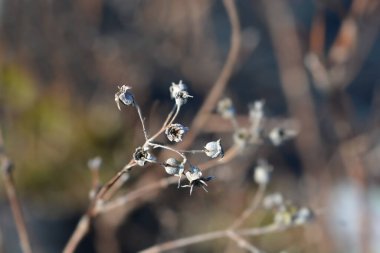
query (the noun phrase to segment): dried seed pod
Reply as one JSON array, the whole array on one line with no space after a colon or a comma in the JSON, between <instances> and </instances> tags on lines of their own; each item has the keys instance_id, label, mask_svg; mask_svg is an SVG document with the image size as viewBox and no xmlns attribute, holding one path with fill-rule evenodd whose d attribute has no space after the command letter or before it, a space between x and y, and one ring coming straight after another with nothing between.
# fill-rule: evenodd
<instances>
[{"instance_id":1,"label":"dried seed pod","mask_svg":"<svg viewBox=\"0 0 380 253\"><path fill-rule=\"evenodd\" d=\"M147 162L155 162L156 160L156 158L148 152L149 150L149 148L145 147L144 148L140 147L138 147L135 151L133 155L133 158L136 163L140 166L144 166L146 163Z\"/></svg>"},{"instance_id":2,"label":"dried seed pod","mask_svg":"<svg viewBox=\"0 0 380 253\"><path fill-rule=\"evenodd\" d=\"M179 107L186 103L188 98L192 98L192 96L187 92L187 88L185 84L181 81L177 84L173 82L169 90L170 90L171 98L175 100L177 106Z\"/></svg>"},{"instance_id":3,"label":"dried seed pod","mask_svg":"<svg viewBox=\"0 0 380 253\"><path fill-rule=\"evenodd\" d=\"M235 144L236 145L241 148L245 148L250 141L251 139L251 134L248 129L244 128L240 128L235 131L233 135L233 139Z\"/></svg>"},{"instance_id":4,"label":"dried seed pod","mask_svg":"<svg viewBox=\"0 0 380 253\"><path fill-rule=\"evenodd\" d=\"M121 101L124 105L128 106L130 105L134 106L135 104L134 96L133 95L129 90L131 90L131 87L124 85L120 87L118 87L119 89L115 94L115 101L117 106L119 110L121 110L120 103Z\"/></svg>"},{"instance_id":5,"label":"dried seed pod","mask_svg":"<svg viewBox=\"0 0 380 253\"><path fill-rule=\"evenodd\" d=\"M185 133L188 132L188 128L178 123L177 123L169 125L165 130L165 133L170 141L178 142L182 141L182 138Z\"/></svg>"},{"instance_id":6,"label":"dried seed pod","mask_svg":"<svg viewBox=\"0 0 380 253\"><path fill-rule=\"evenodd\" d=\"M297 135L297 131L292 129L289 129L278 127L271 130L268 136L273 145L278 146L282 144L284 142L295 137Z\"/></svg>"},{"instance_id":7,"label":"dried seed pod","mask_svg":"<svg viewBox=\"0 0 380 253\"><path fill-rule=\"evenodd\" d=\"M217 105L217 111L222 117L226 119L230 119L235 117L235 109L233 105L232 100L229 98L225 98L221 100L220 100Z\"/></svg>"},{"instance_id":8,"label":"dried seed pod","mask_svg":"<svg viewBox=\"0 0 380 253\"><path fill-rule=\"evenodd\" d=\"M222 157L224 156L224 153L222 147L220 143L220 138L219 140L211 142L209 142L205 145L204 150L207 156L212 157L210 158L215 158L219 156Z\"/></svg>"},{"instance_id":9,"label":"dried seed pod","mask_svg":"<svg viewBox=\"0 0 380 253\"><path fill-rule=\"evenodd\" d=\"M272 166L266 162L268 161L263 160L259 160L254 172L254 179L257 184L266 184L268 183L270 179L270 175L273 170L273 166Z\"/></svg>"},{"instance_id":10,"label":"dried seed pod","mask_svg":"<svg viewBox=\"0 0 380 253\"><path fill-rule=\"evenodd\" d=\"M207 177L203 177L202 174L201 170L198 167L191 165L189 171L188 170L185 174L190 184L182 186L183 187L189 187L190 189L190 194L191 196L194 187L202 187L207 193L207 191L206 187L208 186L206 182L207 182L213 179L214 177L211 176Z\"/></svg>"},{"instance_id":11,"label":"dried seed pod","mask_svg":"<svg viewBox=\"0 0 380 253\"><path fill-rule=\"evenodd\" d=\"M171 175L179 176L183 174L184 169L184 165L179 161L174 158L168 158L163 165L165 169L166 172Z\"/></svg>"},{"instance_id":12,"label":"dried seed pod","mask_svg":"<svg viewBox=\"0 0 380 253\"><path fill-rule=\"evenodd\" d=\"M266 196L265 196L263 200L263 204L264 208L268 209L277 208L284 204L284 200L282 194L277 192L275 193L270 194Z\"/></svg>"}]
</instances>

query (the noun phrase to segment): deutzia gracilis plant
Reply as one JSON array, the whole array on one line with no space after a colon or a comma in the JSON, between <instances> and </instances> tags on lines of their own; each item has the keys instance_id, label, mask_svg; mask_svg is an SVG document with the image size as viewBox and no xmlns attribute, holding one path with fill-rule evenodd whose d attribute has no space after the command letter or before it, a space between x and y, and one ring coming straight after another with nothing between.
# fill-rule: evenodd
<instances>
[{"instance_id":1,"label":"deutzia gracilis plant","mask_svg":"<svg viewBox=\"0 0 380 253\"><path fill-rule=\"evenodd\" d=\"M194 98L187 92L187 86L181 80L178 84L173 82L169 89L170 93L170 97L174 100L174 107L167 117L161 128L154 134L150 136L145 127L144 119L139 106L133 95L131 87L124 85L119 88L115 95L115 101L119 110L121 110L121 105L135 107L141 122L145 138L145 143L136 149L133 155L133 159L136 165L143 166L149 163L159 165L164 168L167 174L179 177L178 186L179 188L182 175L190 182L182 187L190 187L190 195L195 187L201 187L206 191L207 182L214 178L210 176L206 177L202 176L201 168L196 167L188 162L187 153L202 153L212 158L223 157L223 151L220 140L208 142L203 149L197 150L178 150L173 146L156 143L155 139L164 133L169 141L176 143L181 142L189 130L189 128L179 123L173 123L176 119L182 106L186 104L189 98ZM153 149L158 149L156 148L170 150L178 159L179 156L182 160L178 160L174 157L170 157L164 161L158 161L153 154Z\"/></svg>"}]
</instances>

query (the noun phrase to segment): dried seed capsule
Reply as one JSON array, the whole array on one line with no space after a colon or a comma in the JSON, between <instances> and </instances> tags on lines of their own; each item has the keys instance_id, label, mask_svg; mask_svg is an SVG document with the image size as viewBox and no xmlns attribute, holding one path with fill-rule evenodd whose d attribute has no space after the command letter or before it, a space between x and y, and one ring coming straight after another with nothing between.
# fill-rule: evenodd
<instances>
[{"instance_id":1,"label":"dried seed capsule","mask_svg":"<svg viewBox=\"0 0 380 253\"><path fill-rule=\"evenodd\" d=\"M130 105L134 106L135 102L133 94L128 90L131 90L131 87L124 85L121 87L117 87L119 88L118 92L115 93L115 101L117 106L119 110L121 110L120 103L121 101L124 105L128 106Z\"/></svg>"},{"instance_id":2,"label":"dried seed capsule","mask_svg":"<svg viewBox=\"0 0 380 253\"><path fill-rule=\"evenodd\" d=\"M135 151L133 155L133 158L136 163L140 166L144 166L146 163L147 162L155 162L156 160L156 158L148 152L149 148L145 147L146 148L138 147Z\"/></svg>"},{"instance_id":3,"label":"dried seed capsule","mask_svg":"<svg viewBox=\"0 0 380 253\"><path fill-rule=\"evenodd\" d=\"M206 155L212 158L215 158L219 156L222 157L224 156L224 153L222 147L220 143L220 138L219 140L207 143L205 147L204 148Z\"/></svg>"},{"instance_id":4,"label":"dried seed capsule","mask_svg":"<svg viewBox=\"0 0 380 253\"><path fill-rule=\"evenodd\" d=\"M180 124L177 123L169 125L165 130L165 133L170 141L178 142L182 141L182 138L185 133L188 132L188 128Z\"/></svg>"},{"instance_id":5,"label":"dried seed capsule","mask_svg":"<svg viewBox=\"0 0 380 253\"><path fill-rule=\"evenodd\" d=\"M166 172L171 175L179 176L183 174L184 169L184 165L179 161L173 158L168 158L163 165L165 169Z\"/></svg>"},{"instance_id":6,"label":"dried seed capsule","mask_svg":"<svg viewBox=\"0 0 380 253\"><path fill-rule=\"evenodd\" d=\"M254 174L254 178L255 182L261 185L262 184L266 184L269 182L270 178L270 173L272 172L273 168L273 167L264 160L259 160L258 163L257 167L255 169Z\"/></svg>"},{"instance_id":7,"label":"dried seed capsule","mask_svg":"<svg viewBox=\"0 0 380 253\"><path fill-rule=\"evenodd\" d=\"M284 200L282 195L281 194L277 192L277 193L270 194L266 196L265 197L263 200L263 204L264 208L269 209L270 209L274 208L279 207L284 204Z\"/></svg>"},{"instance_id":8,"label":"dried seed capsule","mask_svg":"<svg viewBox=\"0 0 380 253\"><path fill-rule=\"evenodd\" d=\"M172 84L169 90L170 90L171 98L175 100L177 106L179 107L186 103L188 98L192 98L192 96L187 92L187 88L185 84L181 80L178 84L174 83L172 83Z\"/></svg>"},{"instance_id":9,"label":"dried seed capsule","mask_svg":"<svg viewBox=\"0 0 380 253\"><path fill-rule=\"evenodd\" d=\"M198 167L191 165L189 171L188 170L185 174L190 184L182 186L183 187L189 187L190 189L190 194L191 196L194 187L202 187L207 193L207 191L206 187L208 186L206 182L207 182L213 179L214 177L211 176L207 177L203 177L202 174L201 170Z\"/></svg>"},{"instance_id":10,"label":"dried seed capsule","mask_svg":"<svg viewBox=\"0 0 380 253\"><path fill-rule=\"evenodd\" d=\"M296 130L283 128L278 127L273 129L272 129L268 136L273 145L277 146L281 145L284 142L295 137L297 135L297 131Z\"/></svg>"},{"instance_id":11,"label":"dried seed capsule","mask_svg":"<svg viewBox=\"0 0 380 253\"><path fill-rule=\"evenodd\" d=\"M229 98L225 98L221 100L220 100L217 105L217 111L223 118L228 119L235 117L235 109L233 105L232 100Z\"/></svg>"}]
</instances>

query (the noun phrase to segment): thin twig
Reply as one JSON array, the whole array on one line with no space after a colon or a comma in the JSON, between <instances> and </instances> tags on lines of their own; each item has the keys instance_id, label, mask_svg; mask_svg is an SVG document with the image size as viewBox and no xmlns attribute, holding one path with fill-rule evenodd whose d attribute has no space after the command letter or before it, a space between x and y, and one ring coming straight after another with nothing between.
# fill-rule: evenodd
<instances>
[{"instance_id":1,"label":"thin twig","mask_svg":"<svg viewBox=\"0 0 380 253\"><path fill-rule=\"evenodd\" d=\"M227 232L227 234L230 239L236 242L236 243L239 247L247 250L252 253L262 253L262 251L261 251L253 245L236 233L235 231L231 230Z\"/></svg>"},{"instance_id":2,"label":"thin twig","mask_svg":"<svg viewBox=\"0 0 380 253\"><path fill-rule=\"evenodd\" d=\"M103 203L103 199L107 193L130 168L136 165L136 164L132 159L128 164L104 185L99 191L92 202L84 215L82 216L73 233L70 237L63 251L65 253L73 253L77 247L79 243L87 233L89 230L90 223L90 219L98 214L99 208Z\"/></svg>"},{"instance_id":3,"label":"thin twig","mask_svg":"<svg viewBox=\"0 0 380 253\"><path fill-rule=\"evenodd\" d=\"M259 188L254 197L251 204L244 210L240 217L239 217L234 221L230 227L230 229L235 229L242 225L247 218L252 215L253 212L258 208L265 193L266 188L266 184L261 184L260 183Z\"/></svg>"},{"instance_id":4,"label":"thin twig","mask_svg":"<svg viewBox=\"0 0 380 253\"><path fill-rule=\"evenodd\" d=\"M240 22L235 3L235 0L224 0L223 2L228 15L229 20L231 25L232 34L231 35L231 44L229 52L227 58L219 76L202 106L195 117L189 132L186 139L178 145L183 149L186 149L194 140L201 130L203 126L206 122L210 114L216 103L222 94L232 74L238 58L241 45L241 39Z\"/></svg>"},{"instance_id":5,"label":"thin twig","mask_svg":"<svg viewBox=\"0 0 380 253\"><path fill-rule=\"evenodd\" d=\"M138 115L140 119L142 126L145 139L145 141L148 141L148 136L144 121L143 115L142 114L141 109L137 103L135 101L135 106L138 113Z\"/></svg>"},{"instance_id":6,"label":"thin twig","mask_svg":"<svg viewBox=\"0 0 380 253\"><path fill-rule=\"evenodd\" d=\"M225 229L227 230L220 230L212 232L205 233L179 239L159 244L143 250L139 253L157 253L175 249L195 244L212 240L219 239L230 236L231 230ZM255 236L265 235L269 233L280 232L285 230L296 226L297 225L285 226L281 226L276 224L272 224L267 226L258 228L254 228L238 230L232 231L238 235Z\"/></svg>"},{"instance_id":7,"label":"thin twig","mask_svg":"<svg viewBox=\"0 0 380 253\"><path fill-rule=\"evenodd\" d=\"M22 211L21 205L17 196L16 190L13 178L12 171L12 164L8 158L5 154L4 149L4 145L2 133L0 128L0 153L1 169L2 171L4 184L6 192L10 205L16 226L17 232L19 236L20 241L20 245L23 253L31 253L32 250L26 225Z\"/></svg>"}]
</instances>

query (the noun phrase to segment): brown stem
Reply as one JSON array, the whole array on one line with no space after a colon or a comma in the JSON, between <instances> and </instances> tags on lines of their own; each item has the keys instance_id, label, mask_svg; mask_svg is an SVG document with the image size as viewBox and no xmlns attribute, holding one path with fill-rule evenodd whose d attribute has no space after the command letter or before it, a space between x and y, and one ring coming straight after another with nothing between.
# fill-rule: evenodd
<instances>
[{"instance_id":1,"label":"brown stem","mask_svg":"<svg viewBox=\"0 0 380 253\"><path fill-rule=\"evenodd\" d=\"M156 245L139 252L141 253L157 253L175 249L186 246L199 243L222 238L227 237L231 234L231 230L225 229L227 230L222 230L200 234L192 236L171 241ZM233 230L232 232L238 235L257 236L266 234L270 233L279 232L289 228L294 227L295 226L281 226L274 224L263 227L239 230Z\"/></svg>"},{"instance_id":2,"label":"brown stem","mask_svg":"<svg viewBox=\"0 0 380 253\"><path fill-rule=\"evenodd\" d=\"M259 188L254 197L251 204L244 210L240 217L237 218L230 227L230 229L235 229L242 225L247 218L252 215L253 212L258 208L265 193L266 188L266 184L261 184L260 183Z\"/></svg>"},{"instance_id":3,"label":"brown stem","mask_svg":"<svg viewBox=\"0 0 380 253\"><path fill-rule=\"evenodd\" d=\"M227 12L231 25L232 32L231 37L231 46L225 63L218 78L212 88L208 96L200 109L196 115L186 139L178 145L182 149L186 149L194 140L201 130L203 126L206 122L210 114L216 103L222 94L232 74L238 58L241 45L241 37L240 24L238 15L235 3L235 0L224 0L223 2Z\"/></svg>"},{"instance_id":4,"label":"brown stem","mask_svg":"<svg viewBox=\"0 0 380 253\"><path fill-rule=\"evenodd\" d=\"M13 178L12 171L12 165L10 161L4 152L3 139L2 134L0 128L0 153L1 169L2 171L5 190L8 198L18 234L20 241L20 245L23 253L32 253L28 232L26 226L25 220L23 215L21 205L17 196L16 190Z\"/></svg>"}]
</instances>

